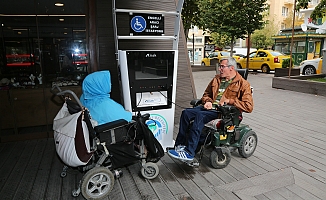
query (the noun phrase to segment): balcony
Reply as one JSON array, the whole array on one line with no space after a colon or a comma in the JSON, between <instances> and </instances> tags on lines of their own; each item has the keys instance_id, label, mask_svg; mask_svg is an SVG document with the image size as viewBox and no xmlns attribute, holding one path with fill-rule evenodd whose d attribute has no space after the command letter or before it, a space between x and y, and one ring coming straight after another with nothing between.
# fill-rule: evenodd
<instances>
[{"instance_id":1,"label":"balcony","mask_svg":"<svg viewBox=\"0 0 326 200\"><path fill-rule=\"evenodd\" d=\"M294 0L284 0L284 5L293 5L294 4Z\"/></svg>"}]
</instances>

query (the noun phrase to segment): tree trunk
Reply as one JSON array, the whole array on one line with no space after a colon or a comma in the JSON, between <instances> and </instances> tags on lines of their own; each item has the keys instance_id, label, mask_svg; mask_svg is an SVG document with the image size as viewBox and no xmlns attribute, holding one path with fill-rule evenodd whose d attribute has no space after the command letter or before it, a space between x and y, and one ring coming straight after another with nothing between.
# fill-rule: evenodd
<instances>
[{"instance_id":1,"label":"tree trunk","mask_svg":"<svg viewBox=\"0 0 326 200\"><path fill-rule=\"evenodd\" d=\"M247 61L246 65L246 68L249 69L249 58L250 48L250 44L251 34L248 34L247 47L247 56L246 54L247 58L246 63Z\"/></svg>"},{"instance_id":2,"label":"tree trunk","mask_svg":"<svg viewBox=\"0 0 326 200\"><path fill-rule=\"evenodd\" d=\"M185 29L184 31L185 37L188 41L188 39L189 29Z\"/></svg>"},{"instance_id":3,"label":"tree trunk","mask_svg":"<svg viewBox=\"0 0 326 200\"><path fill-rule=\"evenodd\" d=\"M230 47L231 48L230 51L230 57L234 56L233 55L234 39L234 36L232 36Z\"/></svg>"}]
</instances>

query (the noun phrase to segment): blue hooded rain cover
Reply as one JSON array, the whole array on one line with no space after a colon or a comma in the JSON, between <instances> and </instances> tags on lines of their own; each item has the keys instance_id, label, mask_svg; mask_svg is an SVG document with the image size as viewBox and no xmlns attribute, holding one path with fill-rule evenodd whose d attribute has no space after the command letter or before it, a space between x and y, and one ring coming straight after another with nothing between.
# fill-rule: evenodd
<instances>
[{"instance_id":1,"label":"blue hooded rain cover","mask_svg":"<svg viewBox=\"0 0 326 200\"><path fill-rule=\"evenodd\" d=\"M86 76L84 80L82 85L82 89L83 93L80 98L81 103L90 111L92 118L98 122L98 125L104 124L108 122L114 121L119 119L123 119L129 122L132 118L132 113L125 110L124 107L110 98L111 86L111 77L109 71L97 71Z\"/></svg>"}]
</instances>

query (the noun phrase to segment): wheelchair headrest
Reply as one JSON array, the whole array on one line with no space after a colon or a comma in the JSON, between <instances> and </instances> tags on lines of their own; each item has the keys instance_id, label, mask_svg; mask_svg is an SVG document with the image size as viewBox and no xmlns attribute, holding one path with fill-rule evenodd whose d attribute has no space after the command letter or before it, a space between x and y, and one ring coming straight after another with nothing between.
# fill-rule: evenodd
<instances>
[{"instance_id":1,"label":"wheelchair headrest","mask_svg":"<svg viewBox=\"0 0 326 200\"><path fill-rule=\"evenodd\" d=\"M246 68L244 69L237 69L238 73L246 80L247 80L248 74L248 69Z\"/></svg>"}]
</instances>

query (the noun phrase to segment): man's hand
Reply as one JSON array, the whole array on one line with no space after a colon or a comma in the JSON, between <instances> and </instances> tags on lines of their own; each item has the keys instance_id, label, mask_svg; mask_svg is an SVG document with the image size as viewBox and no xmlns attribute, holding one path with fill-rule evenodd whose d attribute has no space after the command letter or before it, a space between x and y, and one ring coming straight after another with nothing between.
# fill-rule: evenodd
<instances>
[{"instance_id":1,"label":"man's hand","mask_svg":"<svg viewBox=\"0 0 326 200\"><path fill-rule=\"evenodd\" d=\"M229 104L230 100L228 99L224 99L224 101L220 101L219 104L221 106L226 105L224 104Z\"/></svg>"},{"instance_id":2,"label":"man's hand","mask_svg":"<svg viewBox=\"0 0 326 200\"><path fill-rule=\"evenodd\" d=\"M207 102L204 104L204 108L208 110L211 109L212 109L212 102Z\"/></svg>"}]
</instances>

